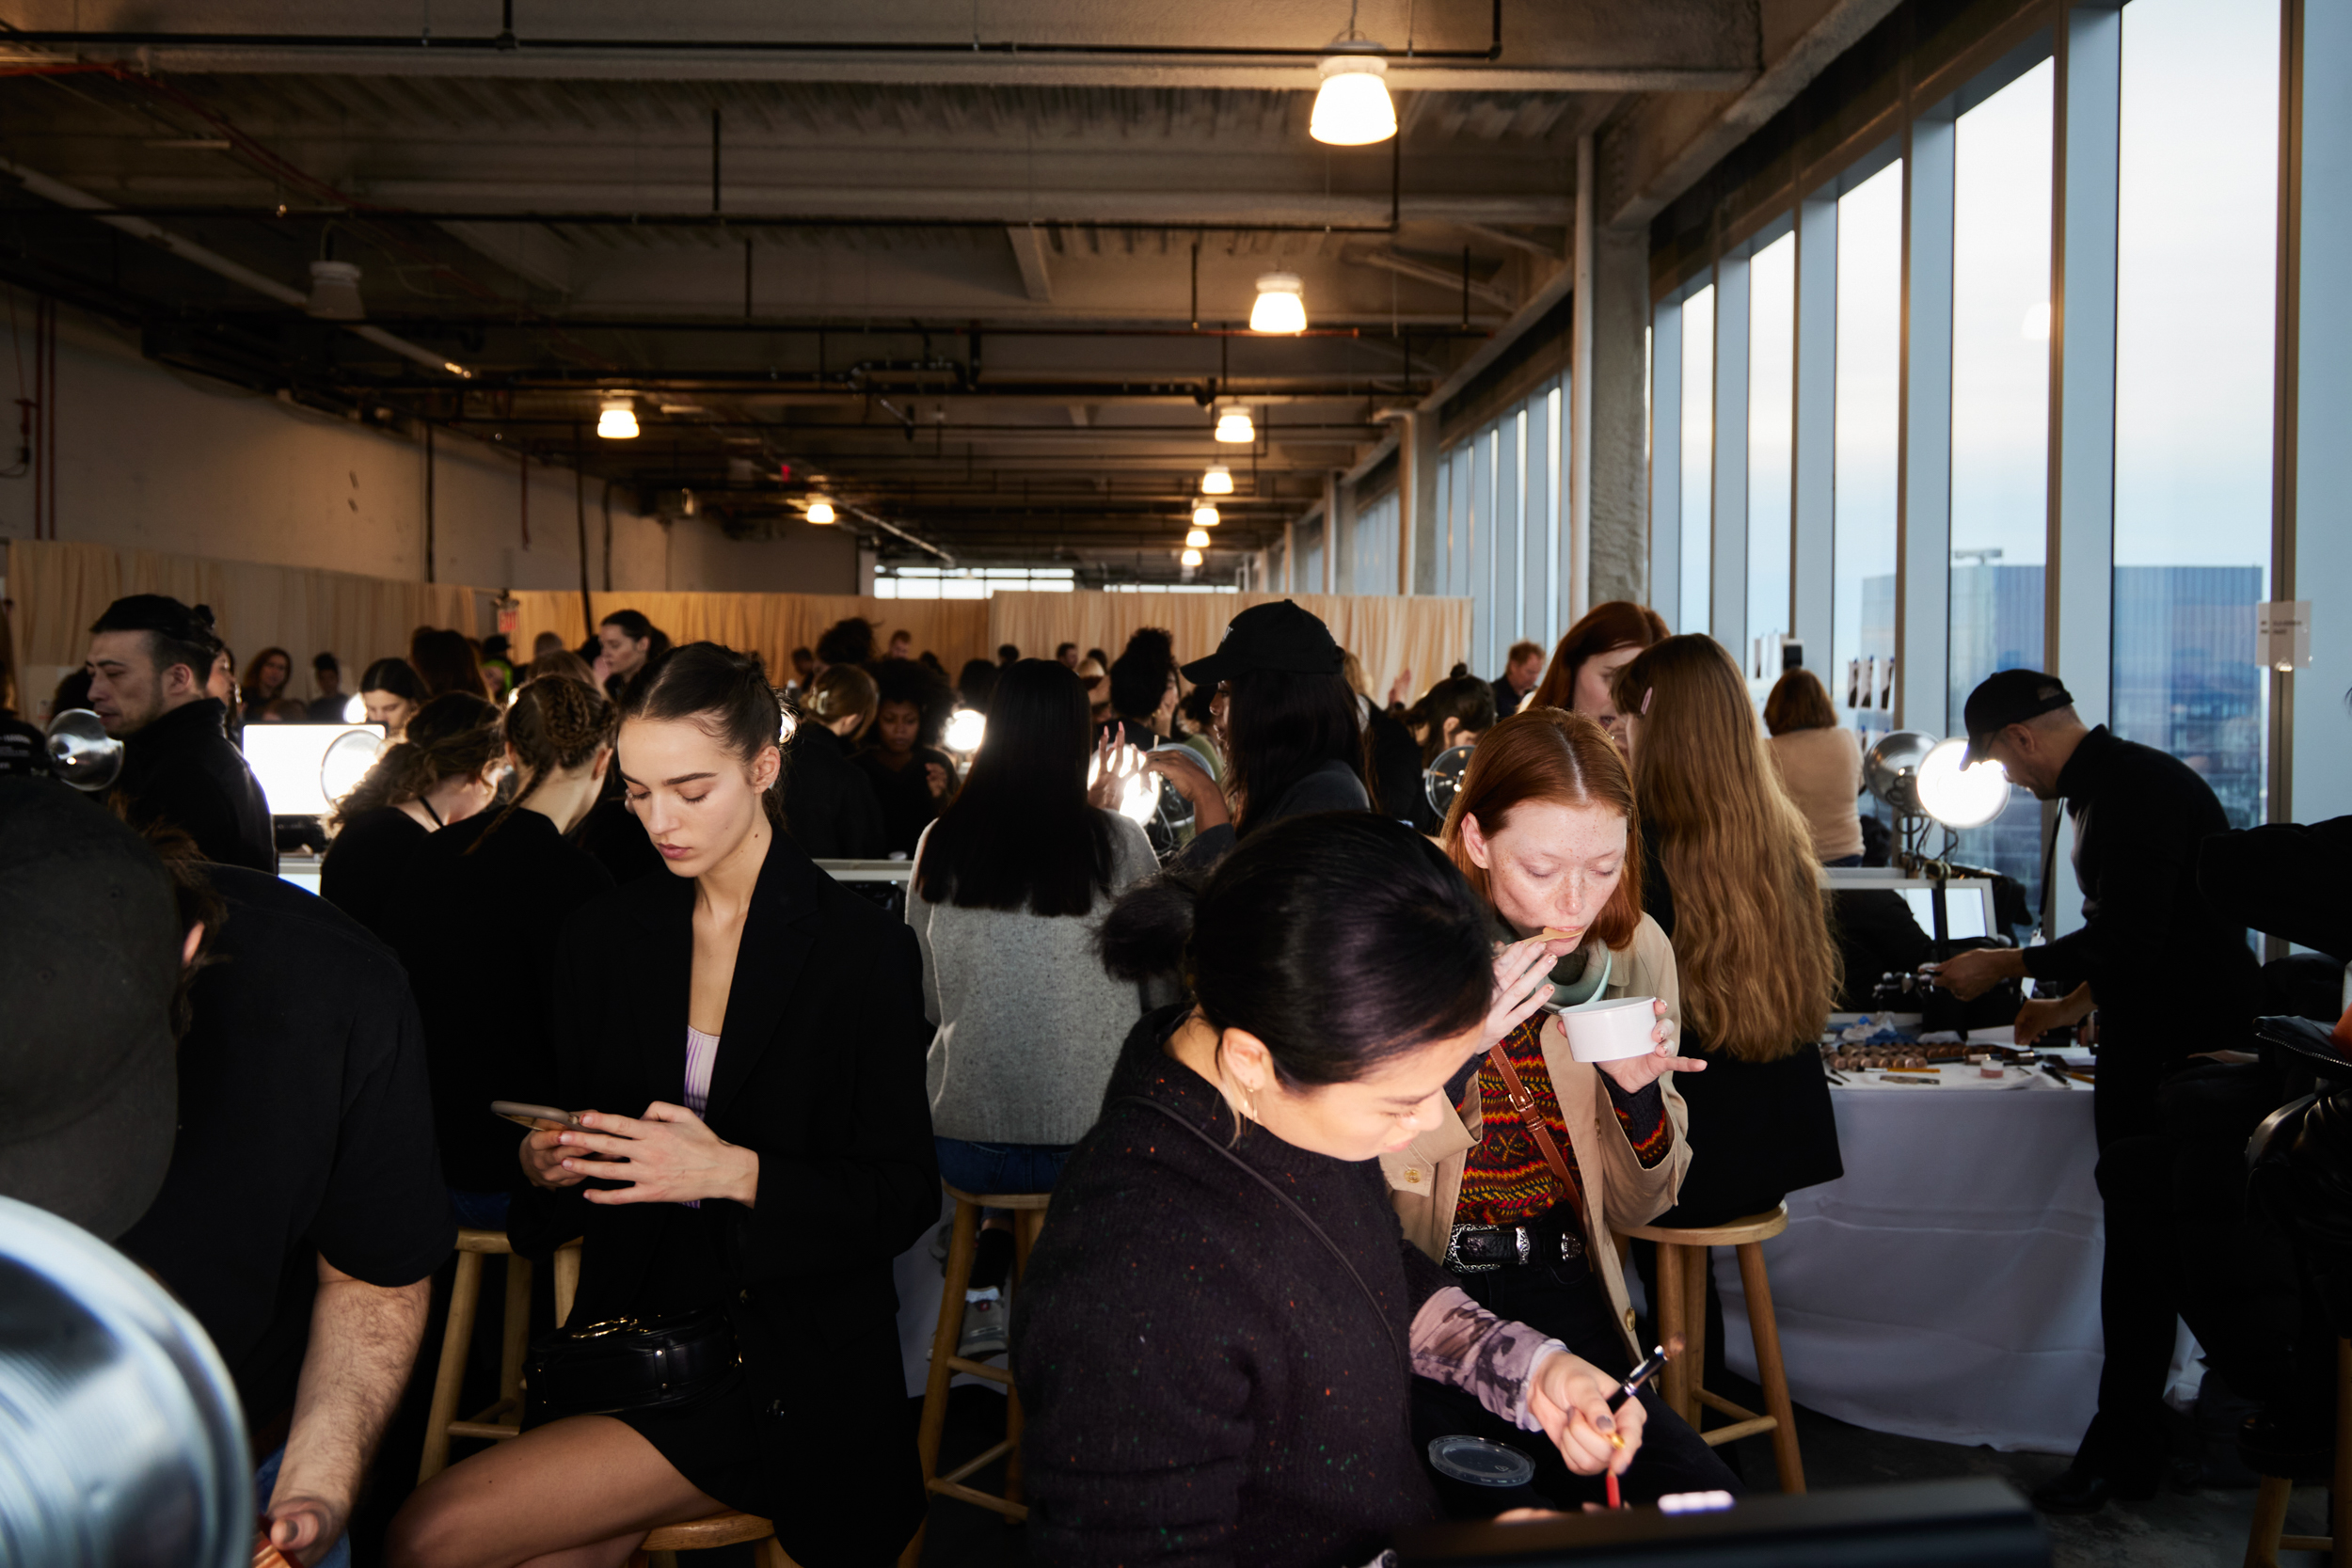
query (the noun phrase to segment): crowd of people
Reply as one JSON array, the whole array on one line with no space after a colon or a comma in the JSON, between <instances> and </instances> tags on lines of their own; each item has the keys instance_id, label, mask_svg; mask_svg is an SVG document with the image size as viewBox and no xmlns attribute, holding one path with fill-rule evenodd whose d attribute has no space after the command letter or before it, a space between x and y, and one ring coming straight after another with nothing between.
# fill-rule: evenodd
<instances>
[{"instance_id":1,"label":"crowd of people","mask_svg":"<svg viewBox=\"0 0 2352 1568\"><path fill-rule=\"evenodd\" d=\"M1182 661L1168 632L945 668L860 619L829 627L777 683L757 655L670 637L626 610L577 649L549 633L517 664L504 642L424 627L346 693L325 654L304 704L284 649L234 665L202 607L139 594L99 617L76 699L126 743L120 780L95 804L0 745L0 852L59 864L39 921L15 920L59 997L104 993L94 1027L56 1001L32 1016L39 1049L112 1065L55 1126L148 1127L97 1179L28 1196L113 1241L191 1307L232 1370L257 1445L256 1507L294 1562L342 1561L358 1521L397 1568L623 1563L649 1529L733 1509L761 1515L807 1568L895 1560L927 1505L902 1383L893 1265L939 1226L942 1189L1053 1195L1016 1297L1009 1216L986 1215L963 1309L962 1354L1007 1354L1023 1402L1030 1553L1041 1563L1364 1563L1417 1521L1741 1489L1740 1475L1648 1386L1620 1394L1640 1353L1618 1234L1754 1215L1844 1170L1819 1039L1863 961L1821 870L1861 862L1860 748L1809 672L1789 671L1759 711L1733 657L1629 602L1599 605L1557 643L1376 699L1323 621L1287 599L1243 610L1212 653ZM1961 953L1941 973L1958 995L2034 978L2017 1037L2097 1020L2109 1364L2097 1423L2044 1506L2080 1509L2152 1490L2163 1460L2156 1400L2175 1310L2266 1404L2265 1432L2288 1448L2320 1427L2300 1361L2257 1333L2259 1311L2185 1288L2165 1238L2258 1248L2189 1173L2294 1087L2272 1058L2188 1063L2185 1044L2246 1040L2263 983L2242 937L2277 831L2233 833L2185 766L2083 723L2055 678L2010 671L1969 699L1970 752L2076 815L2082 928L2046 944ZM461 1226L499 1230L527 1258L582 1243L572 1330L594 1324L603 1359L536 1348L527 1429L410 1488L389 1437L422 1383L433 1283ZM274 823L237 744L238 723L344 718L354 698L386 746L334 811L316 898L277 879ZM1642 1054L1580 1060L1561 1010L1613 998L1649 1003ZM1477 1435L1529 1454L1534 1478L1506 1496L1433 1468L1432 1438ZM1189 831L1163 855L1119 805L1138 769L1186 805ZM881 902L818 862L904 859L903 897ZM957 710L985 715L984 739L947 750ZM2324 827L2289 852L2341 856L2345 835ZM2166 974L2197 970L2194 1030ZM1708 1366L1724 1365L1710 1280ZM653 1337L660 1375L624 1362ZM1425 780L1454 754L1443 810Z\"/></svg>"}]
</instances>

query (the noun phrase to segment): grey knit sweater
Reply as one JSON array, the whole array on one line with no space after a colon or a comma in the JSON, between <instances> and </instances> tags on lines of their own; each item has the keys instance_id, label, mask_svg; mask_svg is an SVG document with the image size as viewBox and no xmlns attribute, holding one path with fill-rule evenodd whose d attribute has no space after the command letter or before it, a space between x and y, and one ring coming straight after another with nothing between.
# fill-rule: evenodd
<instances>
[{"instance_id":1,"label":"grey knit sweater","mask_svg":"<svg viewBox=\"0 0 2352 1568\"><path fill-rule=\"evenodd\" d=\"M1158 867L1143 830L1122 816L1105 811L1113 826L1112 884L1086 916L1051 916L930 903L909 883L906 915L922 949L926 1012L938 1029L927 1061L934 1132L940 1136L982 1143L1073 1145L1092 1126L1120 1045L1143 1008L1137 988L1107 975L1091 948L1096 927L1117 895Z\"/></svg>"}]
</instances>

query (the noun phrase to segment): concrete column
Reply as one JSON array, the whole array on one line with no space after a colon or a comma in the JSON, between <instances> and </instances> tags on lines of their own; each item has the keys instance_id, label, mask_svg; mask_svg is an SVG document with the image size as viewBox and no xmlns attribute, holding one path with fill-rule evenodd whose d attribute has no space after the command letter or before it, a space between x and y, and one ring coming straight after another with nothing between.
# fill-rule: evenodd
<instances>
[{"instance_id":1,"label":"concrete column","mask_svg":"<svg viewBox=\"0 0 2352 1568\"><path fill-rule=\"evenodd\" d=\"M1904 330L1899 471L1897 645L1899 650L1893 717L1895 727L1945 734L1947 715L1954 199L1956 129L1948 105L1920 114L1907 126L1904 169Z\"/></svg>"},{"instance_id":2,"label":"concrete column","mask_svg":"<svg viewBox=\"0 0 2352 1568\"><path fill-rule=\"evenodd\" d=\"M1574 217L1570 244L1570 264L1573 269L1570 361L1565 475L1554 473L1554 486L1565 483L1565 625L1572 625L1589 610L1592 602L1592 514L1594 310L1596 244L1595 139L1588 134L1579 138Z\"/></svg>"},{"instance_id":3,"label":"concrete column","mask_svg":"<svg viewBox=\"0 0 2352 1568\"><path fill-rule=\"evenodd\" d=\"M1750 264L1746 255L1721 258L1716 267L1714 380L1710 426L1712 441L1712 557L1709 579L1709 630L1743 670L1747 667L1747 520L1751 316Z\"/></svg>"},{"instance_id":4,"label":"concrete column","mask_svg":"<svg viewBox=\"0 0 2352 1568\"><path fill-rule=\"evenodd\" d=\"M1796 377L1792 481L1792 633L1804 641L1805 662L1835 693L1844 690L1833 667L1834 609L1837 204L1834 191L1824 191L1801 202L1797 214Z\"/></svg>"},{"instance_id":5,"label":"concrete column","mask_svg":"<svg viewBox=\"0 0 2352 1568\"><path fill-rule=\"evenodd\" d=\"M1401 573L1403 592L1425 594L1436 594L1446 535L1439 504L1440 471L1444 459L1439 444L1439 419L1415 412L1408 420L1403 437L1409 449L1412 504L1407 514L1409 570Z\"/></svg>"},{"instance_id":6,"label":"concrete column","mask_svg":"<svg viewBox=\"0 0 2352 1568\"><path fill-rule=\"evenodd\" d=\"M1341 592L1338 584L1343 581L1339 567L1343 543L1347 534L1345 499L1347 489L1338 470L1326 474L1323 511L1323 547L1321 553L1321 581L1314 591L1327 594Z\"/></svg>"},{"instance_id":7,"label":"concrete column","mask_svg":"<svg viewBox=\"0 0 2352 1568\"><path fill-rule=\"evenodd\" d=\"M2296 341L2290 539L2275 596L2312 600L2312 666L2274 679L2276 696L2291 721L2283 792L2295 820L2312 823L2352 812L2352 729L2342 705L2352 681L2352 603L2342 591L2352 577L2352 460L2342 433L2352 426L2352 364L2343 348L2352 338L2352 99L2340 89L2352 69L2352 18L2340 4L2292 5L2301 23L2292 102L2300 165L2291 232L2298 232L2292 314Z\"/></svg>"},{"instance_id":8,"label":"concrete column","mask_svg":"<svg viewBox=\"0 0 2352 1568\"><path fill-rule=\"evenodd\" d=\"M1287 594L1297 593L1295 565L1296 546L1296 524L1294 518L1285 520L1283 527L1280 578L1280 592Z\"/></svg>"},{"instance_id":9,"label":"concrete column","mask_svg":"<svg viewBox=\"0 0 2352 1568\"><path fill-rule=\"evenodd\" d=\"M1670 629L1682 632L1680 606L1681 553L1681 436L1683 311L1678 303L1657 308L1651 336L1650 368L1651 405L1656 411L1649 429L1649 533L1647 602L1663 615ZM1597 520L1597 560L1601 532Z\"/></svg>"}]
</instances>

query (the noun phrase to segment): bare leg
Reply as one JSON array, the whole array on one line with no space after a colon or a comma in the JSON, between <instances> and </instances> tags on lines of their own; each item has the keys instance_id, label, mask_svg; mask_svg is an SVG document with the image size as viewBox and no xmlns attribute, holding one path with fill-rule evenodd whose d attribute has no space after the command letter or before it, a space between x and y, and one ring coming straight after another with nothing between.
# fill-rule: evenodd
<instances>
[{"instance_id":1,"label":"bare leg","mask_svg":"<svg viewBox=\"0 0 2352 1568\"><path fill-rule=\"evenodd\" d=\"M496 1446L439 1474L411 1496L391 1525L386 1547L389 1568L617 1568L651 1528L724 1512L724 1506L699 1491L631 1428L609 1417L584 1417L563 1419Z\"/></svg>"}]
</instances>

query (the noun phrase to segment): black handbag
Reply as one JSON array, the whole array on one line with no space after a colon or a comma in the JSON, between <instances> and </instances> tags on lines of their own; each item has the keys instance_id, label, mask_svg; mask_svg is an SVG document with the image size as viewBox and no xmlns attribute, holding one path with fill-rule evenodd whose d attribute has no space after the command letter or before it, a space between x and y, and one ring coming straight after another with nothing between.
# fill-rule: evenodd
<instances>
[{"instance_id":1,"label":"black handbag","mask_svg":"<svg viewBox=\"0 0 2352 1568\"><path fill-rule=\"evenodd\" d=\"M612 1319L576 1329L560 1328L535 1337L530 1343L523 1374L524 1427L529 1429L564 1417L612 1414L683 1403L718 1388L735 1374L740 1364L733 1323L723 1307L707 1307L658 1317Z\"/></svg>"}]
</instances>

